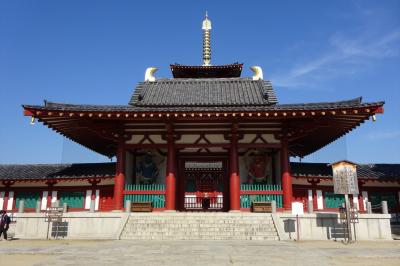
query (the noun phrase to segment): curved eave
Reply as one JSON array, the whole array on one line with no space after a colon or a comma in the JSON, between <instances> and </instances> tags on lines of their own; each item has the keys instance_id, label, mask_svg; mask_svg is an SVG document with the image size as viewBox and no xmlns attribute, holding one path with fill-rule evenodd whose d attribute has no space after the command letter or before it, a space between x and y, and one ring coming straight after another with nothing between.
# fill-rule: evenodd
<instances>
[{"instance_id":1,"label":"curved eave","mask_svg":"<svg viewBox=\"0 0 400 266\"><path fill-rule=\"evenodd\" d=\"M303 124L298 131L299 133L289 138L289 149L292 155L302 157L309 155L312 153L317 151L350 132L370 118L372 116L376 113L359 113L342 116L344 115L338 115L325 117L319 117L318 119L314 119Z\"/></svg>"},{"instance_id":2,"label":"curved eave","mask_svg":"<svg viewBox=\"0 0 400 266\"><path fill-rule=\"evenodd\" d=\"M314 152L346 134L377 113L383 113L384 102L364 103L353 100L346 102L313 104L295 105L279 105L233 109L225 111L221 108L217 108L213 111L207 110L171 111L155 108L150 110L126 106L103 106L52 104L43 106L23 105L25 115L34 117L50 128L69 139L101 154L111 157L115 155L118 134L115 129L123 130L123 122L139 122L144 123L163 122L170 120L179 122L204 120L220 122L224 120L231 121L278 121L287 125L289 129L289 148L291 155L303 157Z\"/></svg>"}]
</instances>

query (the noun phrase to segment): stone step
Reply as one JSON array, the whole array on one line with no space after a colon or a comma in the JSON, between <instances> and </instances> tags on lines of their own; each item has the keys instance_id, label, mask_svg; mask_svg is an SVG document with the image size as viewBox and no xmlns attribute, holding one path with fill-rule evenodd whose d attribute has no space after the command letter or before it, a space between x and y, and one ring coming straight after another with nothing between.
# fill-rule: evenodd
<instances>
[{"instance_id":1,"label":"stone step","mask_svg":"<svg viewBox=\"0 0 400 266\"><path fill-rule=\"evenodd\" d=\"M278 240L278 236L272 218L270 214L245 214L241 213L237 214L227 213L211 213L207 214L201 213L153 213L149 214L139 213L133 213L129 217L121 236L121 239L143 240Z\"/></svg>"},{"instance_id":2,"label":"stone step","mask_svg":"<svg viewBox=\"0 0 400 266\"><path fill-rule=\"evenodd\" d=\"M167 240L171 241L176 240L242 240L240 241L247 240L266 241L270 241L279 240L279 238L277 237L226 237L207 237L209 236L204 237L192 238L194 237L187 238L177 237L173 238L167 237L161 237L158 236L154 237L123 237L120 239L125 240Z\"/></svg>"}]
</instances>

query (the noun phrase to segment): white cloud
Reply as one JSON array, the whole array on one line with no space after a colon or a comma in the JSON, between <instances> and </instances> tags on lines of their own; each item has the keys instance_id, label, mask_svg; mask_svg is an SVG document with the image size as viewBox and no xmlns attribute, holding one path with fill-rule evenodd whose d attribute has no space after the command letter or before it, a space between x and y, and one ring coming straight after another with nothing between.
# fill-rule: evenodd
<instances>
[{"instance_id":1,"label":"white cloud","mask_svg":"<svg viewBox=\"0 0 400 266\"><path fill-rule=\"evenodd\" d=\"M400 138L400 130L396 131L380 132L370 132L370 133L366 135L366 138L370 140L384 140L389 139Z\"/></svg>"},{"instance_id":2,"label":"white cloud","mask_svg":"<svg viewBox=\"0 0 400 266\"><path fill-rule=\"evenodd\" d=\"M304 60L298 63L288 72L275 75L270 79L278 86L293 88L308 86L316 86L321 82L337 77L356 73L361 71L376 61L381 60L385 58L396 57L400 55L400 29L377 35L370 35L366 34L354 37L348 37L341 33L337 33L332 36L327 43L328 47L325 52L308 60Z\"/></svg>"},{"instance_id":3,"label":"white cloud","mask_svg":"<svg viewBox=\"0 0 400 266\"><path fill-rule=\"evenodd\" d=\"M331 38L330 42L333 47L337 48L337 52L341 55L343 59L350 58L355 58L359 57L364 58L383 58L397 56L399 53L400 30L396 30L380 36L374 36L354 38L347 38L341 34L336 34Z\"/></svg>"}]
</instances>

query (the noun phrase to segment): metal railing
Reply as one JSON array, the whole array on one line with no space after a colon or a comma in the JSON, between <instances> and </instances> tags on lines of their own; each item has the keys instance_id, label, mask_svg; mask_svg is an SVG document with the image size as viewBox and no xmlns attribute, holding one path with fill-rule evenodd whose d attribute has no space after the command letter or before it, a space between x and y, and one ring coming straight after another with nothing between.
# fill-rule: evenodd
<instances>
[{"instance_id":1,"label":"metal railing","mask_svg":"<svg viewBox=\"0 0 400 266\"><path fill-rule=\"evenodd\" d=\"M194 211L221 211L223 208L224 198L223 200L223 195L210 196L198 195L185 195L184 204L184 206L185 210Z\"/></svg>"}]
</instances>

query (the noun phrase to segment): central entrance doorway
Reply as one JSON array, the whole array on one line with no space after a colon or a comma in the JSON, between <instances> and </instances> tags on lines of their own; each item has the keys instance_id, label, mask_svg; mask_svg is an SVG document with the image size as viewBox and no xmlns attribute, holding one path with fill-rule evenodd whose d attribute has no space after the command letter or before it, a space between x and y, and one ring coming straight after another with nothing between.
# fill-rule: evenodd
<instances>
[{"instance_id":1,"label":"central entrance doorway","mask_svg":"<svg viewBox=\"0 0 400 266\"><path fill-rule=\"evenodd\" d=\"M226 190L228 186L227 181L226 162L223 160L204 160L200 161L194 160L183 160L181 164L182 169L181 173L183 178L181 185L183 189L181 196L183 198L182 211L224 211L227 204Z\"/></svg>"}]
</instances>

